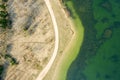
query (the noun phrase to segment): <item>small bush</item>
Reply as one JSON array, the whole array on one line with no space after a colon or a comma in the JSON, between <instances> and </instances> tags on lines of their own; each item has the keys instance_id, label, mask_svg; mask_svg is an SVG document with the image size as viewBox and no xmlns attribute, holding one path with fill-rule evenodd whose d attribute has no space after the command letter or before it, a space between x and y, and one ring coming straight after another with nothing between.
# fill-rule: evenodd
<instances>
[{"instance_id":1,"label":"small bush","mask_svg":"<svg viewBox=\"0 0 120 80\"><path fill-rule=\"evenodd\" d=\"M9 16L7 11L6 8L5 3L4 3L0 5L0 8L2 8L2 10L0 10L0 27L4 28L7 29L5 28L10 28L11 29L10 23L11 24L10 20L8 19L8 15ZM3 2L7 2L9 0L2 0Z\"/></svg>"},{"instance_id":2,"label":"small bush","mask_svg":"<svg viewBox=\"0 0 120 80\"><path fill-rule=\"evenodd\" d=\"M0 8L4 9L5 11L6 7L3 3L1 6L0 4Z\"/></svg>"},{"instance_id":3,"label":"small bush","mask_svg":"<svg viewBox=\"0 0 120 80\"><path fill-rule=\"evenodd\" d=\"M9 0L2 0L3 2L7 2Z\"/></svg>"},{"instance_id":4,"label":"small bush","mask_svg":"<svg viewBox=\"0 0 120 80\"><path fill-rule=\"evenodd\" d=\"M0 75L1 75L4 69L4 66L2 65L0 65Z\"/></svg>"},{"instance_id":5,"label":"small bush","mask_svg":"<svg viewBox=\"0 0 120 80\"><path fill-rule=\"evenodd\" d=\"M9 14L5 11L0 11L0 15L2 18L6 18L8 15Z\"/></svg>"},{"instance_id":6,"label":"small bush","mask_svg":"<svg viewBox=\"0 0 120 80\"><path fill-rule=\"evenodd\" d=\"M9 54L6 54L5 57L6 60L10 62L10 64L14 65L19 63L17 61L15 58L12 58L14 57Z\"/></svg>"}]
</instances>

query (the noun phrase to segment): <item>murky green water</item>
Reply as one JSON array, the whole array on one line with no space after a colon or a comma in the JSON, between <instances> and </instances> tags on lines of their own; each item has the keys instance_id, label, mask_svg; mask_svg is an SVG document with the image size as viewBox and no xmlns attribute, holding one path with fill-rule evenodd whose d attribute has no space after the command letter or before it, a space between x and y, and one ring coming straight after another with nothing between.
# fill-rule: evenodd
<instances>
[{"instance_id":1,"label":"murky green water","mask_svg":"<svg viewBox=\"0 0 120 80\"><path fill-rule=\"evenodd\" d=\"M67 4L69 4L69 1L72 1L77 14L79 14L79 17L81 20L85 30L84 40L78 56L74 62L71 65L68 72L67 76L67 80L120 80L120 40L120 36L119 38L120 32L120 0L66 0L65 2L67 7ZM74 20L74 17L73 18Z\"/></svg>"}]
</instances>

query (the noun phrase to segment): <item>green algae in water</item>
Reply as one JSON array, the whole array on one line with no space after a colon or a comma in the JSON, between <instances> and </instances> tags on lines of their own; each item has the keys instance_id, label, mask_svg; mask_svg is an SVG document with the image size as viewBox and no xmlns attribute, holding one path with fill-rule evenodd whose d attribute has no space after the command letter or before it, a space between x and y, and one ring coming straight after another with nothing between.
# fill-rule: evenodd
<instances>
[{"instance_id":1,"label":"green algae in water","mask_svg":"<svg viewBox=\"0 0 120 80\"><path fill-rule=\"evenodd\" d=\"M83 44L81 48L78 56L74 62L72 64L69 69L67 76L67 80L120 80L120 58L120 42L119 44L120 39L119 34L120 36L120 9L119 11L120 5L120 1L118 0L78 0L70 0L73 2L76 12L84 25L85 30L85 34ZM83 10L84 8L84 11L80 9L81 6ZM66 4L67 2L67 0L66 0ZM91 15L93 14L94 16ZM86 6L85 4L86 2Z\"/></svg>"},{"instance_id":2,"label":"green algae in water","mask_svg":"<svg viewBox=\"0 0 120 80\"><path fill-rule=\"evenodd\" d=\"M118 3L114 3L117 1L113 0L94 0L93 3L93 9L94 17L97 21L97 23L95 25L96 31L97 29L97 33L96 37L99 38L101 37L104 30L105 29L109 27L116 21L120 21L120 14L119 16L120 12L119 7L120 9L120 7Z\"/></svg>"},{"instance_id":3,"label":"green algae in water","mask_svg":"<svg viewBox=\"0 0 120 80\"><path fill-rule=\"evenodd\" d=\"M86 74L87 80L119 80L120 78L119 79L120 71L120 51L119 47L120 49L120 43L119 45L120 38L117 37L120 35L120 29L114 29L114 32L111 38L104 43L99 49L96 55L94 56L90 59L88 59L88 62L86 67L84 71L85 76Z\"/></svg>"}]
</instances>

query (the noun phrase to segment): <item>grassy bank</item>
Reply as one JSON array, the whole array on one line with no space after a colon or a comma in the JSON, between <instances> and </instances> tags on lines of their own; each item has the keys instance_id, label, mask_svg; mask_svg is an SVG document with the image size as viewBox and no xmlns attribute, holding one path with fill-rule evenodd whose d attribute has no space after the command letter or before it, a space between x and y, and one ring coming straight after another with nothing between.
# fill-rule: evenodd
<instances>
[{"instance_id":1,"label":"grassy bank","mask_svg":"<svg viewBox=\"0 0 120 80\"><path fill-rule=\"evenodd\" d=\"M54 80L66 80L67 72L69 67L73 61L73 59L74 61L77 56L79 52L80 47L82 43L84 34L84 29L80 19L79 18L79 17L76 13L74 7L73 9L73 5L71 1L70 1L66 3L68 8L71 10L72 16L74 16L74 18L72 17L70 17L73 22L75 27L74 26L76 33L75 31L75 35L72 41L71 40L71 44L67 46L69 47L65 54L62 56L64 56L61 61L61 64L59 66L59 70L58 74L55 75L57 75L57 79Z\"/></svg>"}]
</instances>

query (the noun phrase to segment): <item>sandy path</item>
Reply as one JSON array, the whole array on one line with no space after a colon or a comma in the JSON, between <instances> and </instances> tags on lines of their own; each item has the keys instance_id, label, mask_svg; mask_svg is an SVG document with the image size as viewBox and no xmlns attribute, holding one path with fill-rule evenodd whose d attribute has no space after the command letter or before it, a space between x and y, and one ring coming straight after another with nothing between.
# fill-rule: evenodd
<instances>
[{"instance_id":1,"label":"sandy path","mask_svg":"<svg viewBox=\"0 0 120 80\"><path fill-rule=\"evenodd\" d=\"M49 0L44 0L46 4L48 9L51 16L52 21L53 23L55 34L55 47L53 53L53 54L50 60L46 66L38 76L36 80L42 80L44 78L51 67L56 57L58 49L59 43L59 39L58 28L55 16L54 17L54 13L50 3Z\"/></svg>"}]
</instances>

